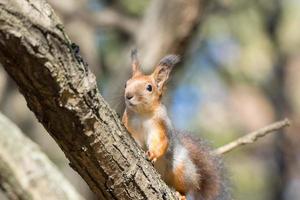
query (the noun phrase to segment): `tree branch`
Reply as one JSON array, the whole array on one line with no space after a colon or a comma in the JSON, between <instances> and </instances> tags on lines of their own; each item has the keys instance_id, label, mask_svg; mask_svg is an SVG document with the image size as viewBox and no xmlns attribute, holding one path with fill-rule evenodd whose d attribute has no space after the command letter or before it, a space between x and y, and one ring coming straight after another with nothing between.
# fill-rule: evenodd
<instances>
[{"instance_id":1,"label":"tree branch","mask_svg":"<svg viewBox=\"0 0 300 200\"><path fill-rule=\"evenodd\" d=\"M86 11L79 11L79 16L80 16L87 22L92 25L97 27L101 27L114 28L124 32L132 36L134 36L139 25L139 21L136 19L124 15L111 8L107 8L107 9L97 12L93 12L89 13Z\"/></svg>"},{"instance_id":2,"label":"tree branch","mask_svg":"<svg viewBox=\"0 0 300 200\"><path fill-rule=\"evenodd\" d=\"M248 134L235 140L232 142L216 149L213 153L221 155L231 151L240 146L253 143L260 138L265 136L270 133L273 133L281 129L290 125L290 121L288 119L284 119L284 120L276 122L263 128Z\"/></svg>"},{"instance_id":3,"label":"tree branch","mask_svg":"<svg viewBox=\"0 0 300 200\"><path fill-rule=\"evenodd\" d=\"M163 0L165 1L157 0L153 0L147 10L140 28L137 32L137 46L142 56L141 61L146 71L150 71L159 59L165 55L171 53L175 53L181 55L185 52L190 40L196 31L205 9L209 1L205 0Z\"/></svg>"},{"instance_id":4,"label":"tree branch","mask_svg":"<svg viewBox=\"0 0 300 200\"><path fill-rule=\"evenodd\" d=\"M30 139L26 138L19 128L17 127L3 115L0 112L0 187L6 194L8 198L13 199L35 200L44 199L54 199L77 200L83 199L72 186L63 176L43 152L41 152L37 145L33 143Z\"/></svg>"},{"instance_id":5,"label":"tree branch","mask_svg":"<svg viewBox=\"0 0 300 200\"><path fill-rule=\"evenodd\" d=\"M88 24L94 27L98 27L111 28L116 29L130 35L131 36L135 35L135 32L139 25L139 20L121 13L117 10L113 8L108 8L98 11L92 11L87 7L88 2L86 1L73 0L65 3L61 3L60 1L56 1L50 0L49 2L54 8L58 12L66 19L71 18L81 18Z\"/></svg>"},{"instance_id":6,"label":"tree branch","mask_svg":"<svg viewBox=\"0 0 300 200\"><path fill-rule=\"evenodd\" d=\"M111 110L98 92L96 81L94 76L82 61L81 57L77 54L63 30L63 26L49 5L43 0L0 0L0 61L10 76L14 79L27 102L28 106L63 150L71 165L84 179L99 199L155 199L159 200L168 199L177 199L175 195L160 178L158 174L150 163L146 161L143 153L126 131L115 112Z\"/></svg>"}]
</instances>

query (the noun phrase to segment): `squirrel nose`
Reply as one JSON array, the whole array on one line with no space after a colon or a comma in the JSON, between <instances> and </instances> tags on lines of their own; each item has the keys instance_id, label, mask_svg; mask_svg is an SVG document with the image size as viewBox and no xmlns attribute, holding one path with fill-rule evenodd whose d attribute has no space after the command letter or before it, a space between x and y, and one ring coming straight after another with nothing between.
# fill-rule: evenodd
<instances>
[{"instance_id":1,"label":"squirrel nose","mask_svg":"<svg viewBox=\"0 0 300 200\"><path fill-rule=\"evenodd\" d=\"M133 95L131 94L126 94L126 99L129 100L133 98Z\"/></svg>"}]
</instances>

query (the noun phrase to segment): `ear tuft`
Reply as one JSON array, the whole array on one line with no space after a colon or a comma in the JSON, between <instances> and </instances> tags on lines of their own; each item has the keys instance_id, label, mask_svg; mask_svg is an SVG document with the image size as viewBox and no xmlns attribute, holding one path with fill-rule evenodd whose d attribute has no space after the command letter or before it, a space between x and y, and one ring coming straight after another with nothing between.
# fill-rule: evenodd
<instances>
[{"instance_id":1,"label":"ear tuft","mask_svg":"<svg viewBox=\"0 0 300 200\"><path fill-rule=\"evenodd\" d=\"M137 50L136 48L135 48L131 50L131 59L132 73L133 77L135 75L141 74L140 68L140 64L138 59Z\"/></svg>"},{"instance_id":2,"label":"ear tuft","mask_svg":"<svg viewBox=\"0 0 300 200\"><path fill-rule=\"evenodd\" d=\"M162 92L165 84L168 79L169 79L169 75L173 67L180 61L179 56L175 55L168 55L164 57L160 60L160 61L152 74L156 83L157 87L160 92Z\"/></svg>"},{"instance_id":3,"label":"ear tuft","mask_svg":"<svg viewBox=\"0 0 300 200\"><path fill-rule=\"evenodd\" d=\"M172 67L176 65L176 64L180 62L180 57L177 55L170 54L172 55L168 55L161 59L158 65Z\"/></svg>"},{"instance_id":4,"label":"ear tuft","mask_svg":"<svg viewBox=\"0 0 300 200\"><path fill-rule=\"evenodd\" d=\"M135 48L131 50L131 57L132 61L137 60L138 60L137 53L137 49Z\"/></svg>"}]
</instances>

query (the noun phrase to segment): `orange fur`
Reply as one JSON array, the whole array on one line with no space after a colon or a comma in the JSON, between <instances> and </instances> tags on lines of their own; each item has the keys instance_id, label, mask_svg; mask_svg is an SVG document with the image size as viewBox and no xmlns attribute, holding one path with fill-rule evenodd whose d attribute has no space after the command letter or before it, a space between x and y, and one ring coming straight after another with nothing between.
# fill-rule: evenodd
<instances>
[{"instance_id":1,"label":"orange fur","mask_svg":"<svg viewBox=\"0 0 300 200\"><path fill-rule=\"evenodd\" d=\"M157 120L154 128L155 130L155 135L153 136L149 146L148 155L149 153L149 159L154 162L159 158L165 154L168 148L169 140L167 136L167 129L165 126L164 122L160 120Z\"/></svg>"},{"instance_id":2,"label":"orange fur","mask_svg":"<svg viewBox=\"0 0 300 200\"><path fill-rule=\"evenodd\" d=\"M150 161L155 162L154 166L162 176L169 186L174 187L180 194L180 200L186 200L185 194L192 192L196 195L201 194L201 199L210 200L215 200L220 190L220 178L216 167L214 161L210 156L207 150L200 146L199 142L188 135L169 135L173 130L165 109L161 102L161 98L172 67L179 61L178 57L174 55L167 56L162 59L152 74L148 75L142 74L135 50L132 54L132 69L133 73L131 78L127 81L124 95L126 107L122 120L127 129L139 145L145 150ZM179 145L175 152L174 146L169 148L170 144ZM150 84L152 90L147 90Z\"/></svg>"},{"instance_id":3,"label":"orange fur","mask_svg":"<svg viewBox=\"0 0 300 200\"><path fill-rule=\"evenodd\" d=\"M127 128L128 124L128 117L126 111L126 109L122 117L122 121L126 128L129 129ZM130 131L129 130L129 132L130 132Z\"/></svg>"},{"instance_id":4,"label":"orange fur","mask_svg":"<svg viewBox=\"0 0 300 200\"><path fill-rule=\"evenodd\" d=\"M126 88L126 94L135 94L136 101L139 102L150 102L147 104L143 104L136 107L135 109L139 114L146 115L153 114L153 113L160 104L160 93L156 86L155 81L151 75L147 75L139 74L132 77L132 78L128 80L126 85L131 86L133 83L140 82L141 84L131 87ZM143 95L145 92L146 86L150 84L153 88L153 91L147 95Z\"/></svg>"},{"instance_id":5,"label":"orange fur","mask_svg":"<svg viewBox=\"0 0 300 200\"><path fill-rule=\"evenodd\" d=\"M141 134L132 127L129 122L130 115L128 115L128 113L125 109L124 115L123 113L122 121L124 125L128 131L138 144L145 150L145 145L143 145L141 141L142 141L142 139L143 135Z\"/></svg>"},{"instance_id":6,"label":"orange fur","mask_svg":"<svg viewBox=\"0 0 300 200\"><path fill-rule=\"evenodd\" d=\"M178 165L172 173L171 185L173 185L176 190L177 191L181 194L185 194L187 191L186 184L184 179L185 167L184 163L180 163L182 164Z\"/></svg>"},{"instance_id":7,"label":"orange fur","mask_svg":"<svg viewBox=\"0 0 300 200\"><path fill-rule=\"evenodd\" d=\"M147 155L150 161L154 162L166 153L167 149L168 149L169 141L167 134L167 129L164 122L162 120L158 119L153 121L155 121L155 123L153 126L153 130L154 130L151 136L151 140L150 144L148 148ZM139 132L134 129L129 122L128 118L131 116L129 115L128 117L128 112L126 111L125 111L122 118L122 121L125 126L129 132L138 143L140 143L143 148L145 147L141 143L143 135Z\"/></svg>"},{"instance_id":8,"label":"orange fur","mask_svg":"<svg viewBox=\"0 0 300 200\"><path fill-rule=\"evenodd\" d=\"M220 184L219 182L221 181L219 176L218 171L216 164L212 159L209 152L201 147L200 145L199 147L200 142L199 140L195 138L190 135L183 135L185 136L181 136L181 140L184 145L188 150L191 157L193 161L196 165L198 169L198 173L200 176L199 184L197 188L203 199L208 200L213 200L217 197L220 190Z\"/></svg>"}]
</instances>

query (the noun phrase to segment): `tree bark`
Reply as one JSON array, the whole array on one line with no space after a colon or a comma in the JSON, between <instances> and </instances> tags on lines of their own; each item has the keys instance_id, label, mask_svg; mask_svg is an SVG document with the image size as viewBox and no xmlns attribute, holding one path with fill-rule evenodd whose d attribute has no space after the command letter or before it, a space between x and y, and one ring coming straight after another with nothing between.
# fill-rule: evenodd
<instances>
[{"instance_id":1,"label":"tree bark","mask_svg":"<svg viewBox=\"0 0 300 200\"><path fill-rule=\"evenodd\" d=\"M63 176L57 169L54 164L50 161L44 153L40 151L39 147L29 139L25 137L21 130L8 119L0 113L0 186L9 199L32 200L38 200L43 199L48 200L53 199L76 200L81 200L83 199L74 188Z\"/></svg>"},{"instance_id":2,"label":"tree bark","mask_svg":"<svg viewBox=\"0 0 300 200\"><path fill-rule=\"evenodd\" d=\"M49 5L43 0L0 0L0 61L11 77L15 80L29 107L59 145L69 160L72 167L82 176L99 199L176 199L174 193L166 186L150 163L144 159L143 152L139 149L120 122L119 118L103 99L97 89L95 77L85 65L80 56L73 51L71 43L65 34L62 25Z\"/></svg>"}]
</instances>

